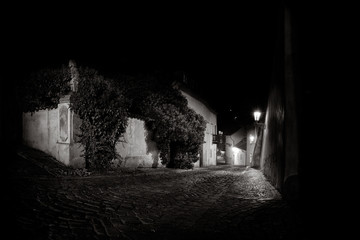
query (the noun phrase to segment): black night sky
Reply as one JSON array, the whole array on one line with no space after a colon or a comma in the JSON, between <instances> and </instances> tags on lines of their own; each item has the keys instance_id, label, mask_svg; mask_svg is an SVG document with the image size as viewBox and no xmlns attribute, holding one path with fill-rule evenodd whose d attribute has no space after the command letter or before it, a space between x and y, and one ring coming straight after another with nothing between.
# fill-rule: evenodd
<instances>
[{"instance_id":1,"label":"black night sky","mask_svg":"<svg viewBox=\"0 0 360 240\"><path fill-rule=\"evenodd\" d=\"M231 6L204 5L200 6L172 6L159 8L143 6L139 8L124 6L118 6L110 11L108 7L104 10L91 5L91 11L80 8L69 8L64 12L56 8L46 11L27 13L11 27L11 57L16 68L25 76L28 72L48 66L54 66L67 63L69 59L73 59L80 65L92 67L105 74L130 73L153 71L184 71L189 77L203 86L198 93L218 114L219 131L231 127L243 126L252 122L252 111L257 108L265 112L269 84L271 78L278 26L278 6L274 4L259 5L253 4L246 6L237 5Z\"/></svg>"}]
</instances>

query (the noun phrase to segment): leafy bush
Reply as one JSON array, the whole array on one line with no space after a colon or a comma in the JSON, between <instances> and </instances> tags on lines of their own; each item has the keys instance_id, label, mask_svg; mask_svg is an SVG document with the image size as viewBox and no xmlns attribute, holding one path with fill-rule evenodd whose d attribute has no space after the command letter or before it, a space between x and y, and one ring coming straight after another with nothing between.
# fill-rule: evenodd
<instances>
[{"instance_id":1,"label":"leafy bush","mask_svg":"<svg viewBox=\"0 0 360 240\"><path fill-rule=\"evenodd\" d=\"M115 147L121 136L126 130L128 117L134 117L144 120L147 128L153 132L153 139L157 144L163 164L173 168L192 168L194 163L199 160L199 151L204 140L205 122L203 117L187 107L187 100L178 89L173 88L169 79L157 75L147 76L127 77L123 76L115 80L103 77L94 69L80 67L79 70L77 91L71 94L71 108L81 119L79 142L84 146L84 156L87 168L102 170L110 168L112 160L119 159ZM69 93L70 89L69 83L71 79L70 67L64 66L57 69L45 69L33 74L29 80L23 84L20 92L23 97L22 102L23 111L32 112L48 108L56 108L59 102L60 97Z\"/></svg>"},{"instance_id":2,"label":"leafy bush","mask_svg":"<svg viewBox=\"0 0 360 240\"><path fill-rule=\"evenodd\" d=\"M204 133L206 125L203 117L187 106L187 100L178 89L174 89L171 85L167 85L163 83L159 88L150 90L137 107L141 111L137 113L145 121L147 128L153 132L153 139L157 144L157 146L160 151L160 157L163 164L170 168L193 168L193 163L199 160L199 151L204 139Z\"/></svg>"},{"instance_id":3,"label":"leafy bush","mask_svg":"<svg viewBox=\"0 0 360 240\"><path fill-rule=\"evenodd\" d=\"M128 114L128 103L122 88L119 83L113 80L104 78L95 70L87 68L79 68L78 90L71 95L71 107L74 111L81 118L82 122L80 127L81 133L79 137L79 142L83 145L85 150L84 155L86 164L86 168L92 168L100 170L104 170L110 168L112 160L119 158L115 148L116 144L119 140L120 136L125 132L127 126Z\"/></svg>"},{"instance_id":4,"label":"leafy bush","mask_svg":"<svg viewBox=\"0 0 360 240\"><path fill-rule=\"evenodd\" d=\"M21 98L20 102L23 112L33 112L45 109L50 109L58 107L60 97L67 94L70 92L70 88L69 83L71 79L70 69L65 65L59 68L53 68L43 69L33 73L30 75L29 79L25 79L19 86L19 91Z\"/></svg>"}]
</instances>

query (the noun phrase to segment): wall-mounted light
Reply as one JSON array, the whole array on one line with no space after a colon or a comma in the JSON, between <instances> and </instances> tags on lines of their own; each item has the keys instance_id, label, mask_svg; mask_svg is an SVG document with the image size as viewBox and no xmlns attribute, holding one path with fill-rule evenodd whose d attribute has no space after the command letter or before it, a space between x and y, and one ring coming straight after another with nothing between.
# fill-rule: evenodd
<instances>
[{"instance_id":1,"label":"wall-mounted light","mask_svg":"<svg viewBox=\"0 0 360 240\"><path fill-rule=\"evenodd\" d=\"M253 116L254 114L255 126L255 134L257 137L257 127L262 128L260 129L265 129L266 127L264 123L259 122L261 115L262 114L261 111L257 110L255 112L254 110Z\"/></svg>"},{"instance_id":2,"label":"wall-mounted light","mask_svg":"<svg viewBox=\"0 0 360 240\"><path fill-rule=\"evenodd\" d=\"M261 116L261 112L260 111L256 111L252 114L254 114L254 118L256 122L258 122Z\"/></svg>"},{"instance_id":3,"label":"wall-mounted light","mask_svg":"<svg viewBox=\"0 0 360 240\"><path fill-rule=\"evenodd\" d=\"M254 142L255 138L253 135L251 135L249 136L250 144L252 144Z\"/></svg>"}]
</instances>

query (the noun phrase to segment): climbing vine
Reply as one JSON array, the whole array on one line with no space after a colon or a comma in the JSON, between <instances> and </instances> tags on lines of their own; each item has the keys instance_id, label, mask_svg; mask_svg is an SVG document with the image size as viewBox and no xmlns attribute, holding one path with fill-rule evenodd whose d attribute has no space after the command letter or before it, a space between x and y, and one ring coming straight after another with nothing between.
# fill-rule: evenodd
<instances>
[{"instance_id":1,"label":"climbing vine","mask_svg":"<svg viewBox=\"0 0 360 240\"><path fill-rule=\"evenodd\" d=\"M82 121L80 128L81 132L79 137L79 141L85 148L84 154L86 167L101 170L110 168L112 160L119 158L115 147L121 136L126 131L128 116L128 103L125 97L124 91L118 82L103 77L95 70L87 68L79 68L78 90L71 95L71 107L79 116Z\"/></svg>"},{"instance_id":2,"label":"climbing vine","mask_svg":"<svg viewBox=\"0 0 360 240\"><path fill-rule=\"evenodd\" d=\"M187 101L180 91L172 86L168 79L153 75L130 77L106 78L93 69L80 67L77 76L78 83L77 90L71 94L70 108L81 118L80 133L78 140L84 148L83 154L87 168L102 170L110 168L112 160L119 158L116 149L116 144L126 129L129 117L134 117L145 121L147 129L152 132L153 140L157 143L162 163L171 168L193 168L193 164L199 160L199 152L204 139L205 122L203 117L187 106ZM69 67L63 67L56 69L46 69L34 73L26 83L21 86L23 112L32 112L44 109L57 107L60 97L70 93L70 87L71 73Z\"/></svg>"}]
</instances>

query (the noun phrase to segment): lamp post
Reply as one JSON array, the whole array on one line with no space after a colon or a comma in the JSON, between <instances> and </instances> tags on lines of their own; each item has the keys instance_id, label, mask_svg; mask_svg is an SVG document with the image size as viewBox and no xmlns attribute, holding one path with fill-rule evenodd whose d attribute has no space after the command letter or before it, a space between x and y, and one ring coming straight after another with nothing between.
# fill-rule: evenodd
<instances>
[{"instance_id":1,"label":"lamp post","mask_svg":"<svg viewBox=\"0 0 360 240\"><path fill-rule=\"evenodd\" d=\"M260 162L261 154L262 142L261 144L262 138L262 134L259 134L261 131L258 133L258 128L263 129L265 128L265 124L264 123L260 123L260 119L262 114L260 111L257 110L253 112L255 123L254 122L255 131L255 145L253 151L252 164L251 162L252 167L260 167Z\"/></svg>"},{"instance_id":2,"label":"lamp post","mask_svg":"<svg viewBox=\"0 0 360 240\"><path fill-rule=\"evenodd\" d=\"M259 120L261 116L261 112L257 110L255 112L254 110L253 116L254 114L255 126L255 136L257 139L257 125Z\"/></svg>"},{"instance_id":3,"label":"lamp post","mask_svg":"<svg viewBox=\"0 0 360 240\"><path fill-rule=\"evenodd\" d=\"M254 113L254 118L256 122L258 122L261 116L261 112L257 110L258 111L254 111L254 112L253 115Z\"/></svg>"}]
</instances>

